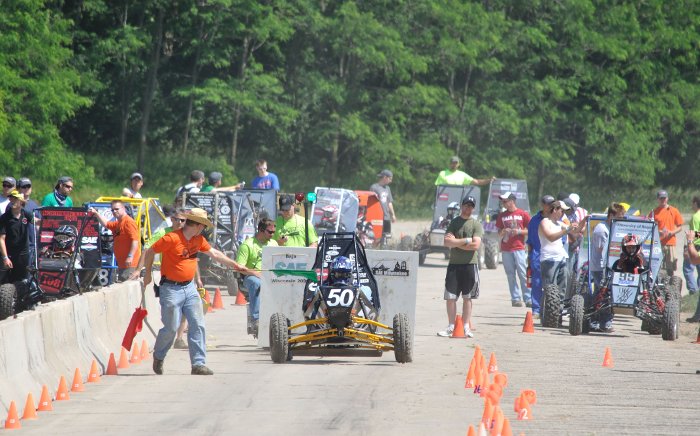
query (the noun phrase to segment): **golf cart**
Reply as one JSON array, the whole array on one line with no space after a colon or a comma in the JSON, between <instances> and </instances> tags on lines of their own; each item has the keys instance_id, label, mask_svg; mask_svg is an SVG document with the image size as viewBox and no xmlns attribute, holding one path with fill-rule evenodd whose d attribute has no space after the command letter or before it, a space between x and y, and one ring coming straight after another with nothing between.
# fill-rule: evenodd
<instances>
[{"instance_id":1,"label":"golf cart","mask_svg":"<svg viewBox=\"0 0 700 436\"><path fill-rule=\"evenodd\" d=\"M448 226L452 219L460 214L461 202L464 197L471 196L477 201L473 213L473 217L478 217L480 208L480 187L469 185L437 185L436 190L433 208L433 220L429 228L416 236L413 242L413 251L419 251L419 265L424 265L428 253L435 252L439 252L444 254L445 259L449 259L449 253L450 249L443 246L445 233Z\"/></svg>"},{"instance_id":2,"label":"golf cart","mask_svg":"<svg viewBox=\"0 0 700 436\"><path fill-rule=\"evenodd\" d=\"M376 241L380 241L383 236L383 211L376 193L372 191L359 191L354 191L357 196L359 201L358 214L356 226L356 232L363 246L370 247L374 245Z\"/></svg>"},{"instance_id":3,"label":"golf cart","mask_svg":"<svg viewBox=\"0 0 700 436\"><path fill-rule=\"evenodd\" d=\"M572 336L589 332L589 320L604 311L612 309L613 313L630 313L642 320L642 328L652 334L661 332L663 340L675 340L678 336L681 282L677 277L664 277L659 274L662 260L662 254L656 222L650 220L626 218L612 221L606 252L603 280L600 284L592 283L588 269L591 247L589 238L585 238L580 255L587 256L580 261L582 266L576 279L575 292L568 303L569 321L569 331ZM638 241L643 265L633 272L623 272L615 266L627 241ZM558 290L549 285L543 291L544 297L542 319L547 321L547 326L552 326L555 316L554 311L559 311ZM603 216L586 218L586 231L590 236L595 225ZM598 298L594 297L594 291L598 285L602 288Z\"/></svg>"},{"instance_id":4,"label":"golf cart","mask_svg":"<svg viewBox=\"0 0 700 436\"><path fill-rule=\"evenodd\" d=\"M38 303L51 301L91 290L93 281L99 273L101 266L101 239L99 235L99 223L95 217L83 208L68 208L47 207L37 209L41 215L41 220L36 243L37 249L30 261L28 277L20 281L0 285L0 320L32 308Z\"/></svg>"},{"instance_id":5,"label":"golf cart","mask_svg":"<svg viewBox=\"0 0 700 436\"><path fill-rule=\"evenodd\" d=\"M270 352L272 362L283 363L292 359L292 355L348 355L381 356L382 352L393 350L397 363L412 362L412 338L411 327L407 313L398 313L393 317L393 327L377 322L381 308L377 283L367 260L364 248L353 232L339 233L326 232L320 238L313 269L316 273L316 279L306 281L302 306L305 321L292 325L284 313L278 312L271 315L269 328ZM333 285L329 276L330 267L337 256L344 256L352 263L350 283Z\"/></svg>"},{"instance_id":6,"label":"golf cart","mask_svg":"<svg viewBox=\"0 0 700 436\"><path fill-rule=\"evenodd\" d=\"M235 259L240 244L246 239L255 235L258 222L264 218L276 219L277 213L277 192L273 190L244 189L230 192L184 193L182 203L187 208L201 208L206 211L214 225L213 229L208 231L207 236L213 247L223 252L229 257ZM215 284L227 286L229 296L236 296L240 287L239 274L213 261L207 256L199 256L199 262L201 277L205 284Z\"/></svg>"},{"instance_id":7,"label":"golf cart","mask_svg":"<svg viewBox=\"0 0 700 436\"><path fill-rule=\"evenodd\" d=\"M515 194L516 198L516 207L530 213L527 183L525 180L508 179L495 179L490 183L486 206L484 209L483 221L484 237L481 245L483 248L480 252L480 257L483 261L479 262L488 269L496 269L499 261L500 245L500 240L496 223L498 215L501 211L501 205L499 196L507 192L511 192Z\"/></svg>"}]
</instances>

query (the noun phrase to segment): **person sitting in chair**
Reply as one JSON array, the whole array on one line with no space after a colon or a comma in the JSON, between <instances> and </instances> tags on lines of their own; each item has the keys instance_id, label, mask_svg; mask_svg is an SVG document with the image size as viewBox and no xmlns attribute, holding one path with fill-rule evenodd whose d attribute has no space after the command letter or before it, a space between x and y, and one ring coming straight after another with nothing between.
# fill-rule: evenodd
<instances>
[{"instance_id":1,"label":"person sitting in chair","mask_svg":"<svg viewBox=\"0 0 700 436\"><path fill-rule=\"evenodd\" d=\"M647 270L641 250L641 243L638 237L630 233L624 236L621 242L621 251L620 258L614 262L612 268L614 272L620 272L637 274L641 274Z\"/></svg>"}]
</instances>

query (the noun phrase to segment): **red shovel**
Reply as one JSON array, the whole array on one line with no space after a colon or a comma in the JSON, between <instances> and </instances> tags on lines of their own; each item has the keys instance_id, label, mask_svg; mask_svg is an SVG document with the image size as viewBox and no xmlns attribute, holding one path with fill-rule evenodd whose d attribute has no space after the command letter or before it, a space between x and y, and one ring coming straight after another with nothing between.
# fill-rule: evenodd
<instances>
[{"instance_id":1,"label":"red shovel","mask_svg":"<svg viewBox=\"0 0 700 436\"><path fill-rule=\"evenodd\" d=\"M141 281L142 300L140 306L136 308L132 316L121 345L126 349L130 351L134 339L139 332L141 332L144 320L145 320L147 326L154 336L157 336L153 328L151 327L146 318L148 314L145 305L145 287Z\"/></svg>"}]
</instances>

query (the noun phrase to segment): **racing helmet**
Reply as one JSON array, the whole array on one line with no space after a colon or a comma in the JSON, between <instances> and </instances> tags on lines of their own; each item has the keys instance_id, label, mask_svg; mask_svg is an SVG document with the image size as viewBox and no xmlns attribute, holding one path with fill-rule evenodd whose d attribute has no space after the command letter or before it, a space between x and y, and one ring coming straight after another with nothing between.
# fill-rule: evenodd
<instances>
[{"instance_id":1,"label":"racing helmet","mask_svg":"<svg viewBox=\"0 0 700 436\"><path fill-rule=\"evenodd\" d=\"M628 254L626 255L632 256L636 255L639 250L641 246L641 243L638 237L633 234L629 233L623 237L621 242L623 254Z\"/></svg>"},{"instance_id":2,"label":"racing helmet","mask_svg":"<svg viewBox=\"0 0 700 436\"><path fill-rule=\"evenodd\" d=\"M76 226L70 225L62 225L55 230L52 240L52 248L54 252L69 252L73 250L78 235Z\"/></svg>"},{"instance_id":3,"label":"racing helmet","mask_svg":"<svg viewBox=\"0 0 700 436\"><path fill-rule=\"evenodd\" d=\"M351 260L344 256L337 256L333 261L329 273L331 283L336 284L350 285L352 280L352 269L353 271Z\"/></svg>"},{"instance_id":4,"label":"racing helmet","mask_svg":"<svg viewBox=\"0 0 700 436\"><path fill-rule=\"evenodd\" d=\"M458 212L460 209L460 205L456 201L450 202L447 207L447 215L450 216L455 216Z\"/></svg>"},{"instance_id":5,"label":"racing helmet","mask_svg":"<svg viewBox=\"0 0 700 436\"><path fill-rule=\"evenodd\" d=\"M327 205L322 208L323 217L327 219L333 219L337 217L338 212L338 208L334 205Z\"/></svg>"}]
</instances>

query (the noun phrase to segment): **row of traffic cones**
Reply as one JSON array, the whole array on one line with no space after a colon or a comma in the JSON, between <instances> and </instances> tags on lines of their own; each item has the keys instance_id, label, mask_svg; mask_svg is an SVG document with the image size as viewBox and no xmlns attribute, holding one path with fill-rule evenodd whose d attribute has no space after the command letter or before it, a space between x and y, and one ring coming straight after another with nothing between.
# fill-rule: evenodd
<instances>
[{"instance_id":1,"label":"row of traffic cones","mask_svg":"<svg viewBox=\"0 0 700 436\"><path fill-rule=\"evenodd\" d=\"M127 351L122 346L119 365L116 364L114 353L110 353L108 364L105 375L118 375L118 368L128 368L130 363L138 363L149 358L149 351L147 342L143 340L139 351L138 344L134 343L132 350L132 356L129 360ZM43 385L38 407L35 404L33 394L30 392L27 397L23 413L22 420L29 420L38 419L38 412L53 411L53 402L47 386ZM56 392L55 401L65 401L70 399L70 391L75 393L85 391L85 387L83 383L83 379L79 368L76 368L71 386L69 391L65 376L60 377L58 388ZM11 401L10 406L4 429L20 429L21 425L15 401ZM86 383L96 383L101 381L100 371L96 360L93 359Z\"/></svg>"},{"instance_id":2,"label":"row of traffic cones","mask_svg":"<svg viewBox=\"0 0 700 436\"><path fill-rule=\"evenodd\" d=\"M224 307L220 290L217 286L215 293L213 303L212 303L210 295L206 289L205 290L204 297L208 305L207 313L212 312L215 310L224 309Z\"/></svg>"}]
</instances>

